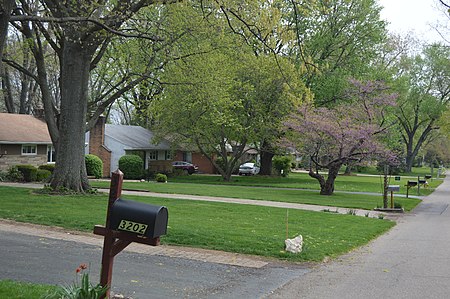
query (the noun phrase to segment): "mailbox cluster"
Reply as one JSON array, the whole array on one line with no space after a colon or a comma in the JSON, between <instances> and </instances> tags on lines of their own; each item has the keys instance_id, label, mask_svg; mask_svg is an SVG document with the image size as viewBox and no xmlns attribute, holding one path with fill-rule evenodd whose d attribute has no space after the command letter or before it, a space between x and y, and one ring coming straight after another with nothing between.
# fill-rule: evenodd
<instances>
[{"instance_id":1,"label":"mailbox cluster","mask_svg":"<svg viewBox=\"0 0 450 299\"><path fill-rule=\"evenodd\" d=\"M103 286L111 286L112 276L112 272L114 257L133 242L156 246L160 244L160 236L167 234L168 215L168 211L166 207L160 206L156 206L130 200L120 198L122 189L123 173L118 170L112 173L110 190L106 220L106 227L96 225L93 233L104 236L104 241L102 259L102 265L100 283ZM109 297L109 289L106 294L101 299Z\"/></svg>"},{"instance_id":2,"label":"mailbox cluster","mask_svg":"<svg viewBox=\"0 0 450 299\"><path fill-rule=\"evenodd\" d=\"M417 181L414 181L408 180L406 185L407 189L406 197L408 198L409 194L409 189L417 186L417 195L420 195L420 187L423 186L427 186L428 182L427 180L431 179L433 177L430 175L425 175L423 180L422 178L421 180L420 176L417 177Z\"/></svg>"}]
</instances>

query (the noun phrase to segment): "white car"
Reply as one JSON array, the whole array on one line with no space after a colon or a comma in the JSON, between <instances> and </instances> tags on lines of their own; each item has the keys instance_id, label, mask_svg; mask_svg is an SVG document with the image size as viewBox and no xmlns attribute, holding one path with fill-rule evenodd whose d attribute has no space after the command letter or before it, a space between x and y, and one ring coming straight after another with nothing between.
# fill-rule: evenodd
<instances>
[{"instance_id":1,"label":"white car","mask_svg":"<svg viewBox=\"0 0 450 299\"><path fill-rule=\"evenodd\" d=\"M255 163L245 163L241 165L240 164L238 174L241 175L255 175L259 173L260 169Z\"/></svg>"}]
</instances>

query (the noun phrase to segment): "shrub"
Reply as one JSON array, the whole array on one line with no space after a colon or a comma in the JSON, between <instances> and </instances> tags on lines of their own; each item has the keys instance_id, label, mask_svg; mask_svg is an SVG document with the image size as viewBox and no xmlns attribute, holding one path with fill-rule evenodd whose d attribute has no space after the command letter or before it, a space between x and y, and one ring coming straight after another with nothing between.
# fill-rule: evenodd
<instances>
[{"instance_id":1,"label":"shrub","mask_svg":"<svg viewBox=\"0 0 450 299\"><path fill-rule=\"evenodd\" d=\"M150 169L146 169L144 172L144 177L146 181L150 181L154 179L155 179L156 172L154 170Z\"/></svg>"},{"instance_id":2,"label":"shrub","mask_svg":"<svg viewBox=\"0 0 450 299\"><path fill-rule=\"evenodd\" d=\"M85 155L85 160L87 175L89 176L93 176L97 179L103 177L103 163L101 159L97 156L92 154L89 154Z\"/></svg>"},{"instance_id":3,"label":"shrub","mask_svg":"<svg viewBox=\"0 0 450 299\"><path fill-rule=\"evenodd\" d=\"M139 156L135 155L123 155L119 160L119 169L123 172L125 180L126 179L140 179L143 177L144 167L144 163L143 159Z\"/></svg>"},{"instance_id":4,"label":"shrub","mask_svg":"<svg viewBox=\"0 0 450 299\"><path fill-rule=\"evenodd\" d=\"M157 174L156 174L155 178L156 182L167 182L167 175L159 173Z\"/></svg>"},{"instance_id":5,"label":"shrub","mask_svg":"<svg viewBox=\"0 0 450 299\"><path fill-rule=\"evenodd\" d=\"M3 181L7 180L7 177L8 173L6 172L0 171L0 182Z\"/></svg>"},{"instance_id":6,"label":"shrub","mask_svg":"<svg viewBox=\"0 0 450 299\"><path fill-rule=\"evenodd\" d=\"M292 159L288 156L275 156L273 159L273 166L275 169L277 174L282 176L285 177L289 174L291 169L290 168Z\"/></svg>"},{"instance_id":7,"label":"shrub","mask_svg":"<svg viewBox=\"0 0 450 299\"><path fill-rule=\"evenodd\" d=\"M35 166L31 165L17 165L17 170L22 173L23 177L23 179L25 182L29 182L36 181L37 179L37 169Z\"/></svg>"},{"instance_id":8,"label":"shrub","mask_svg":"<svg viewBox=\"0 0 450 299\"><path fill-rule=\"evenodd\" d=\"M37 181L42 182L47 182L50 177L52 174L52 172L48 170L44 169L38 169L37 172Z\"/></svg>"},{"instance_id":9,"label":"shrub","mask_svg":"<svg viewBox=\"0 0 450 299\"><path fill-rule=\"evenodd\" d=\"M6 180L14 182L23 181L23 175L17 168L17 166L12 166L7 170Z\"/></svg>"},{"instance_id":10,"label":"shrub","mask_svg":"<svg viewBox=\"0 0 450 299\"><path fill-rule=\"evenodd\" d=\"M55 168L55 164L43 164L45 165L41 165L37 168L43 170L47 170L51 172L52 174Z\"/></svg>"}]
</instances>

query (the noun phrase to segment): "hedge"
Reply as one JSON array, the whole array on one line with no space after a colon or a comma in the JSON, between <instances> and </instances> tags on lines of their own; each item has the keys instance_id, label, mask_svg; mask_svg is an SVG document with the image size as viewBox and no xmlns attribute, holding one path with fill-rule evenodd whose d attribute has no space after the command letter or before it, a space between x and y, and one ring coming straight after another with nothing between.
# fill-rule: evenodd
<instances>
[{"instance_id":1,"label":"hedge","mask_svg":"<svg viewBox=\"0 0 450 299\"><path fill-rule=\"evenodd\" d=\"M26 182L30 182L38 180L37 179L37 169L35 166L31 165L16 165L18 171L22 173L24 181Z\"/></svg>"},{"instance_id":2,"label":"hedge","mask_svg":"<svg viewBox=\"0 0 450 299\"><path fill-rule=\"evenodd\" d=\"M92 154L88 154L86 155L85 156L85 160L87 175L89 176L93 176L98 179L99 178L103 177L103 163L101 159L97 156Z\"/></svg>"},{"instance_id":3,"label":"hedge","mask_svg":"<svg viewBox=\"0 0 450 299\"><path fill-rule=\"evenodd\" d=\"M139 156L135 155L123 155L119 160L119 169L123 172L125 180L126 179L140 179L143 177L144 171L144 163L143 159Z\"/></svg>"},{"instance_id":4,"label":"hedge","mask_svg":"<svg viewBox=\"0 0 450 299\"><path fill-rule=\"evenodd\" d=\"M44 169L38 169L37 172L37 181L42 182L47 182L50 177L52 174L52 172L48 170Z\"/></svg>"},{"instance_id":5,"label":"hedge","mask_svg":"<svg viewBox=\"0 0 450 299\"><path fill-rule=\"evenodd\" d=\"M47 170L51 172L52 174L55 168L55 164L44 164L42 165L41 165L37 168L43 170Z\"/></svg>"}]
</instances>

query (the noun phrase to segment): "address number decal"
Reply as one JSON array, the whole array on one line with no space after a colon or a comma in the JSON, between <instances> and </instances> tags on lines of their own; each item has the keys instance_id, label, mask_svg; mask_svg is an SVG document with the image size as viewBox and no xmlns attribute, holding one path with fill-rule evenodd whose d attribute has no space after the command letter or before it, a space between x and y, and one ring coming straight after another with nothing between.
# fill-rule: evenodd
<instances>
[{"instance_id":1,"label":"address number decal","mask_svg":"<svg viewBox=\"0 0 450 299\"><path fill-rule=\"evenodd\" d=\"M144 235L147 229L148 225L134 222L126 220L121 220L118 229L139 234Z\"/></svg>"}]
</instances>

